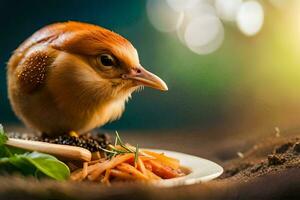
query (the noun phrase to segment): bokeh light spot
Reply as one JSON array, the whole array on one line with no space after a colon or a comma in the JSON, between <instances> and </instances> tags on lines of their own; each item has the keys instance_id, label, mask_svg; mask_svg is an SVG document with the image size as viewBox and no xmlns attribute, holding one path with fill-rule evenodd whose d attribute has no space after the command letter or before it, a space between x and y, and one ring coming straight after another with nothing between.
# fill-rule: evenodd
<instances>
[{"instance_id":1,"label":"bokeh light spot","mask_svg":"<svg viewBox=\"0 0 300 200\"><path fill-rule=\"evenodd\" d=\"M184 44L185 44L184 33L185 35L186 28L189 23L194 19L197 18L201 18L205 16L215 16L216 14L214 7L206 2L200 2L199 0L198 4L197 4L190 8L185 11L184 17L183 21L180 26L177 30L177 35L180 41Z\"/></svg>"},{"instance_id":2,"label":"bokeh light spot","mask_svg":"<svg viewBox=\"0 0 300 200\"><path fill-rule=\"evenodd\" d=\"M286 3L290 2L286 0L269 0L269 1L274 7L278 8L282 8L288 4Z\"/></svg>"},{"instance_id":3,"label":"bokeh light spot","mask_svg":"<svg viewBox=\"0 0 300 200\"><path fill-rule=\"evenodd\" d=\"M209 15L204 16L200 17L194 19L187 25L184 37L185 39L186 44L189 48L189 49L198 54L207 54L212 52L218 49L222 43L224 38L224 30L223 25L221 22L218 17Z\"/></svg>"},{"instance_id":4,"label":"bokeh light spot","mask_svg":"<svg viewBox=\"0 0 300 200\"><path fill-rule=\"evenodd\" d=\"M169 6L166 1L154 0L152 0L147 2L147 11L148 17L152 25L158 30L162 32L171 32L176 30L180 25L182 21L184 16L183 12L176 11Z\"/></svg>"},{"instance_id":5,"label":"bokeh light spot","mask_svg":"<svg viewBox=\"0 0 300 200\"><path fill-rule=\"evenodd\" d=\"M237 12L238 12L239 6L241 5L242 1L243 0L216 0L215 3L216 10L219 17L224 20L229 21L235 21Z\"/></svg>"},{"instance_id":6,"label":"bokeh light spot","mask_svg":"<svg viewBox=\"0 0 300 200\"><path fill-rule=\"evenodd\" d=\"M249 1L242 3L242 4L239 9L237 15L237 24L239 28L245 35L252 36L258 33L262 27L264 19L264 12L262 7L261 4L256 1Z\"/></svg>"},{"instance_id":7,"label":"bokeh light spot","mask_svg":"<svg viewBox=\"0 0 300 200\"><path fill-rule=\"evenodd\" d=\"M200 0L166 0L170 7L174 10L179 12L184 11L191 8L197 4Z\"/></svg>"}]
</instances>

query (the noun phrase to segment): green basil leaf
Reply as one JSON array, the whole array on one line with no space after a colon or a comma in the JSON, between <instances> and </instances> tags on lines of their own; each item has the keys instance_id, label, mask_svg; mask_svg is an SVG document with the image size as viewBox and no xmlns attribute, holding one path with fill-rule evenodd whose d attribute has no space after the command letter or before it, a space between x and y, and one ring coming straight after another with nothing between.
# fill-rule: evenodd
<instances>
[{"instance_id":1,"label":"green basil leaf","mask_svg":"<svg viewBox=\"0 0 300 200\"><path fill-rule=\"evenodd\" d=\"M4 145L8 139L8 138L4 131L2 124L0 124L0 145Z\"/></svg>"},{"instance_id":2,"label":"green basil leaf","mask_svg":"<svg viewBox=\"0 0 300 200\"><path fill-rule=\"evenodd\" d=\"M35 152L31 152L33 153L27 153L22 155L18 155L22 158L25 159L33 165L40 171L46 175L54 179L59 180L65 180L69 177L70 173L70 171L66 164L65 164L57 159L53 156L46 154Z\"/></svg>"},{"instance_id":3,"label":"green basil leaf","mask_svg":"<svg viewBox=\"0 0 300 200\"><path fill-rule=\"evenodd\" d=\"M14 155L15 154L22 154L24 153L29 151L27 151L19 148L6 146L5 143L7 142L8 138L4 130L2 125L0 123L0 158L3 157L10 157Z\"/></svg>"},{"instance_id":4,"label":"green basil leaf","mask_svg":"<svg viewBox=\"0 0 300 200\"><path fill-rule=\"evenodd\" d=\"M34 176L35 178L40 179L47 178L47 175L46 175L42 172L40 170L36 169Z\"/></svg>"},{"instance_id":5,"label":"green basil leaf","mask_svg":"<svg viewBox=\"0 0 300 200\"><path fill-rule=\"evenodd\" d=\"M0 161L0 173L3 174L12 174L19 173L25 176L32 175L36 168L31 164L25 160L19 158L15 156L7 158L9 157L1 158Z\"/></svg>"},{"instance_id":6,"label":"green basil leaf","mask_svg":"<svg viewBox=\"0 0 300 200\"><path fill-rule=\"evenodd\" d=\"M37 168L25 159L18 155L13 156L8 158L8 162L16 168L17 168L17 171L15 172L21 172L23 175L28 176L29 176L35 173L36 169Z\"/></svg>"},{"instance_id":7,"label":"green basil leaf","mask_svg":"<svg viewBox=\"0 0 300 200\"><path fill-rule=\"evenodd\" d=\"M9 157L14 155L10 152L10 151L8 147L4 145L0 145L0 158Z\"/></svg>"},{"instance_id":8,"label":"green basil leaf","mask_svg":"<svg viewBox=\"0 0 300 200\"><path fill-rule=\"evenodd\" d=\"M18 168L17 168L9 163L9 158L1 158L0 161L0 174L3 175L12 174L14 172L18 171Z\"/></svg>"},{"instance_id":9,"label":"green basil leaf","mask_svg":"<svg viewBox=\"0 0 300 200\"><path fill-rule=\"evenodd\" d=\"M60 161L56 158L54 156L37 152L29 152L22 149L6 146L5 144L8 139L1 124L0 125L0 174L9 174L19 172L25 176L29 175L39 177L44 177L46 176L58 180L63 180L67 179L70 175L70 171L67 165Z\"/></svg>"},{"instance_id":10,"label":"green basil leaf","mask_svg":"<svg viewBox=\"0 0 300 200\"><path fill-rule=\"evenodd\" d=\"M6 146L6 147L11 154L12 155L24 154L25 153L29 151L27 150L15 147L10 146Z\"/></svg>"},{"instance_id":11,"label":"green basil leaf","mask_svg":"<svg viewBox=\"0 0 300 200\"><path fill-rule=\"evenodd\" d=\"M18 172L26 176L34 176L38 175L38 177L43 177L47 176L54 179L59 180L64 180L68 178L70 174L69 168L62 162L57 159L53 156L36 152L28 153L16 155L9 157L0 158L0 170L1 174L6 173L10 174Z\"/></svg>"}]
</instances>

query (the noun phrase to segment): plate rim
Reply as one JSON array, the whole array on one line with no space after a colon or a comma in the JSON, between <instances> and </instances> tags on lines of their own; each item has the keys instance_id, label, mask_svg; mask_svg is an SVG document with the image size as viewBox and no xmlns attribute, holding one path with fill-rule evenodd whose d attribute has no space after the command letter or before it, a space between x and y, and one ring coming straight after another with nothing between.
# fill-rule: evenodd
<instances>
[{"instance_id":1,"label":"plate rim","mask_svg":"<svg viewBox=\"0 0 300 200\"><path fill-rule=\"evenodd\" d=\"M182 156L187 157L191 159L195 159L202 162L205 162L215 167L215 172L211 174L204 176L197 177L197 172L193 172L193 171L189 174L185 176L171 179L167 179L153 182L154 187L155 186L162 187L171 187L183 185L190 185L198 183L205 182L212 180L220 176L224 171L223 167L213 161L197 156L181 152L163 149L147 148L143 148L140 150L150 150L156 152L165 153L168 157L168 153L181 155ZM193 167L183 165L183 167L187 167L189 169L193 169ZM176 159L176 156L172 156L170 157L175 157ZM193 175L195 176L196 174L196 177L192 177Z\"/></svg>"}]
</instances>

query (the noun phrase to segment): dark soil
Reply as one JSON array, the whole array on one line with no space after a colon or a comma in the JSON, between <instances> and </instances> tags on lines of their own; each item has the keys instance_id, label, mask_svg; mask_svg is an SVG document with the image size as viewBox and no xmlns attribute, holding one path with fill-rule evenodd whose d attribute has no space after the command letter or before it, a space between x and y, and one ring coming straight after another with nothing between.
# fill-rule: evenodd
<instances>
[{"instance_id":1,"label":"dark soil","mask_svg":"<svg viewBox=\"0 0 300 200\"><path fill-rule=\"evenodd\" d=\"M275 146L272 152L262 159L251 159L250 161L251 154L246 158L241 158L235 161L232 165L225 168L225 171L221 177L221 179L231 178L238 179L245 181L257 177L291 168L300 168L300 138L295 138L287 141L282 144Z\"/></svg>"}]
</instances>

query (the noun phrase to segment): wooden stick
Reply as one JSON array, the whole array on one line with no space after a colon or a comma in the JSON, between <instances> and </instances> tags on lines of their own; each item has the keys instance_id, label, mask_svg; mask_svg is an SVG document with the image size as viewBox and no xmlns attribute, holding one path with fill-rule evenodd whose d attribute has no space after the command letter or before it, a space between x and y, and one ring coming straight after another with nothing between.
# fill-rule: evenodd
<instances>
[{"instance_id":1,"label":"wooden stick","mask_svg":"<svg viewBox=\"0 0 300 200\"><path fill-rule=\"evenodd\" d=\"M32 151L36 151L53 155L58 156L69 159L74 160L91 161L92 154L89 150L79 147L72 146L68 145L53 144L45 142L27 140L11 138L9 138L6 143L7 145L24 149Z\"/></svg>"}]
</instances>

